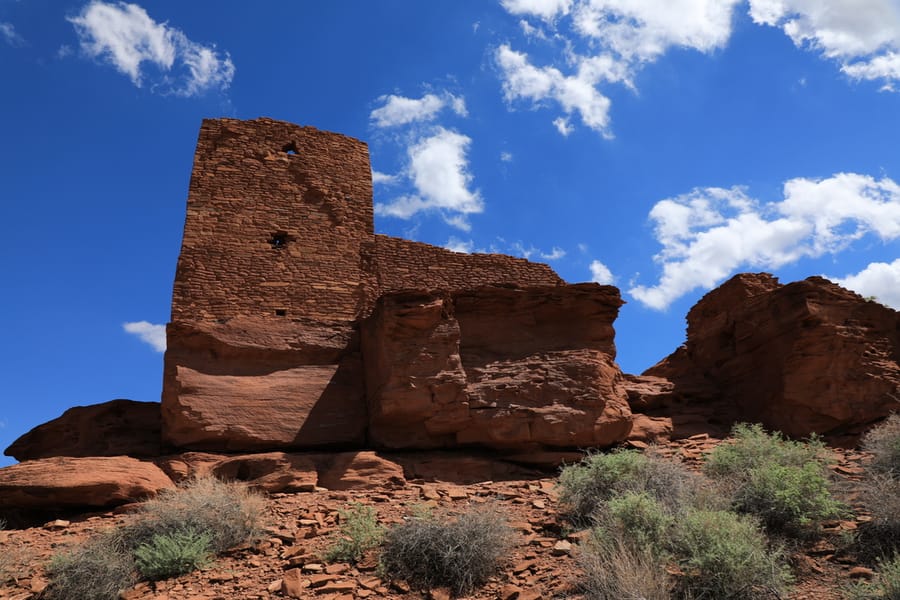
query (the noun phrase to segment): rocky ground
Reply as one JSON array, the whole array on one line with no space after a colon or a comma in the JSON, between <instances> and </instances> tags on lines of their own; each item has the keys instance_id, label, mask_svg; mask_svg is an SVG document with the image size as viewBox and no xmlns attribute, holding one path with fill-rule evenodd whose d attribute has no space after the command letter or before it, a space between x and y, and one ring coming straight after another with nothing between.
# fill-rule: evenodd
<instances>
[{"instance_id":1,"label":"rocky ground","mask_svg":"<svg viewBox=\"0 0 900 600\"><path fill-rule=\"evenodd\" d=\"M559 513L555 477L549 474L541 477L503 481L487 481L465 485L422 480L394 481L377 489L273 494L268 498L266 532L262 540L254 545L233 549L207 569L184 576L155 583L142 583L122 595L125 600L183 600L313 598L324 600L449 598L448 590L412 591L402 583L380 580L374 555L356 565L327 563L321 558L334 539L338 527L339 511L355 501L375 507L381 524L400 523L415 505L424 504L452 511L474 504L493 507L505 514L519 539L503 572L470 597L480 599L526 600L579 597L574 582L578 575L577 546L586 533L571 531ZM0 542L9 577L0 587L0 600L37 600L46 584L43 568L55 553L98 532L127 522L132 516L123 510L90 514L49 522L41 526L0 531ZM821 539L797 546L789 554L798 581L788 597L792 600L827 600L843 598L842 590L855 579L872 576L844 547L849 534L868 517L858 505L851 520L826 523ZM832 469L853 506L853 483L861 477L867 456L857 451L836 449ZM681 456L689 465L698 465L704 453L719 441L700 435L664 446L662 452Z\"/></svg>"}]
</instances>

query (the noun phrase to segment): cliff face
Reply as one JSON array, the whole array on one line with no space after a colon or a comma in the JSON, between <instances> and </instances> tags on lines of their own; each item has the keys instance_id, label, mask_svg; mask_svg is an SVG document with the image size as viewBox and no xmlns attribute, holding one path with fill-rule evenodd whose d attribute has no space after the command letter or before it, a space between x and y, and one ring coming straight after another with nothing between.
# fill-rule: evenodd
<instances>
[{"instance_id":1,"label":"cliff face","mask_svg":"<svg viewBox=\"0 0 900 600\"><path fill-rule=\"evenodd\" d=\"M668 379L683 397L724 403L738 420L759 422L792 436L853 432L900 408L900 313L865 299L819 276L784 285L768 274L739 274L701 299L687 315L687 344L644 374Z\"/></svg>"}]
</instances>

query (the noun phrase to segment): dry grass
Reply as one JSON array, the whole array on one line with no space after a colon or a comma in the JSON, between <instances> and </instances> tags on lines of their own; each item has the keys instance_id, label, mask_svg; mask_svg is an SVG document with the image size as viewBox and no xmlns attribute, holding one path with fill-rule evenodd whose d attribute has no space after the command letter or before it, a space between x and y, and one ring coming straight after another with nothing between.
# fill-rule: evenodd
<instances>
[{"instance_id":1,"label":"dry grass","mask_svg":"<svg viewBox=\"0 0 900 600\"><path fill-rule=\"evenodd\" d=\"M578 561L583 571L578 587L586 600L670 600L670 585L664 563L650 550L616 540L584 550L578 554Z\"/></svg>"},{"instance_id":2,"label":"dry grass","mask_svg":"<svg viewBox=\"0 0 900 600\"><path fill-rule=\"evenodd\" d=\"M863 449L871 453L873 457L871 469L879 473L900 477L900 414L892 414L884 421L866 433L862 441Z\"/></svg>"}]
</instances>

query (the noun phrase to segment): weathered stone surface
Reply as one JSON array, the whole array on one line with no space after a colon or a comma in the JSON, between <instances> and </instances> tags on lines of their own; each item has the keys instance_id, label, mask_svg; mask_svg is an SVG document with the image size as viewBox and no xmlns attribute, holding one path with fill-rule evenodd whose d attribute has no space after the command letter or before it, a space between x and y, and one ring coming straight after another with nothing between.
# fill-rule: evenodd
<instances>
[{"instance_id":1,"label":"weathered stone surface","mask_svg":"<svg viewBox=\"0 0 900 600\"><path fill-rule=\"evenodd\" d=\"M545 447L605 446L626 438L631 427L623 376L613 361L615 353L612 324L622 302L615 288L590 284L566 286L515 288L485 288L448 293L406 292L383 296L362 329L371 442L387 448L430 448L477 445L510 450Z\"/></svg>"},{"instance_id":2,"label":"weathered stone surface","mask_svg":"<svg viewBox=\"0 0 900 600\"><path fill-rule=\"evenodd\" d=\"M351 350L354 345L352 329L348 323L320 322L289 322L279 325L260 319L241 318L222 324L170 324L165 377L169 383L164 390L162 409L165 442L173 447L220 451L245 451L309 447L338 444L362 444L365 438L366 419L361 363L358 353Z\"/></svg>"},{"instance_id":3,"label":"weathered stone surface","mask_svg":"<svg viewBox=\"0 0 900 600\"><path fill-rule=\"evenodd\" d=\"M219 461L209 468L209 473L223 480L248 482L255 488L269 492L309 492L315 489L318 479L315 457L301 454L289 454L281 452L272 452L268 453L230 457Z\"/></svg>"},{"instance_id":4,"label":"weathered stone surface","mask_svg":"<svg viewBox=\"0 0 900 600\"><path fill-rule=\"evenodd\" d=\"M398 464L370 451L340 453L332 456L322 456L319 460L320 465L318 486L331 490L382 489L390 485L404 484L404 469Z\"/></svg>"},{"instance_id":5,"label":"weathered stone surface","mask_svg":"<svg viewBox=\"0 0 900 600\"><path fill-rule=\"evenodd\" d=\"M717 400L734 409L734 419L760 422L794 436L805 436L812 433L837 434L860 428L900 408L900 314L817 276L783 286L770 274L740 274L706 295L689 313L686 345L644 374L670 379L678 395L703 401Z\"/></svg>"},{"instance_id":6,"label":"weathered stone surface","mask_svg":"<svg viewBox=\"0 0 900 600\"><path fill-rule=\"evenodd\" d=\"M28 461L0 469L0 506L11 508L37 509L93 506L98 507L112 506L142 499L175 485L157 465L128 457L104 457L90 458L56 457Z\"/></svg>"},{"instance_id":7,"label":"weathered stone surface","mask_svg":"<svg viewBox=\"0 0 900 600\"><path fill-rule=\"evenodd\" d=\"M4 454L22 461L58 456L84 457L91 456L121 456L148 457L160 455L160 404L156 402L142 402L120 399L94 405L74 407L67 410L59 417L36 427L19 438L5 450Z\"/></svg>"}]
</instances>

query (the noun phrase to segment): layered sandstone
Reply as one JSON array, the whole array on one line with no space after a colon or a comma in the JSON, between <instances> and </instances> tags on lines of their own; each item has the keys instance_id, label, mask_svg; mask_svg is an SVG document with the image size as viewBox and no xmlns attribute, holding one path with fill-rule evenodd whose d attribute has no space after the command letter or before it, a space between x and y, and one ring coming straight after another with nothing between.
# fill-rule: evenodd
<instances>
[{"instance_id":1,"label":"layered sandstone","mask_svg":"<svg viewBox=\"0 0 900 600\"><path fill-rule=\"evenodd\" d=\"M73 407L67 410L59 417L36 427L20 437L7 448L4 453L21 461L58 456L82 457L97 456L116 456L151 457L160 455L160 405L156 402L141 402L120 399L94 405Z\"/></svg>"},{"instance_id":2,"label":"layered sandstone","mask_svg":"<svg viewBox=\"0 0 900 600\"><path fill-rule=\"evenodd\" d=\"M680 395L707 402L717 400L733 410L735 419L762 423L792 436L853 432L900 408L900 313L862 297L818 276L782 286L774 276L763 274L740 274L706 295L689 311L686 345L644 374L667 378Z\"/></svg>"},{"instance_id":3,"label":"layered sandstone","mask_svg":"<svg viewBox=\"0 0 900 600\"><path fill-rule=\"evenodd\" d=\"M626 438L632 424L622 374L614 362L615 351L612 324L622 302L616 288L591 284L565 286L516 288L485 288L455 292L404 292L382 296L371 318L362 325L371 442L388 448L430 448L477 445L501 449L606 446Z\"/></svg>"}]
</instances>

